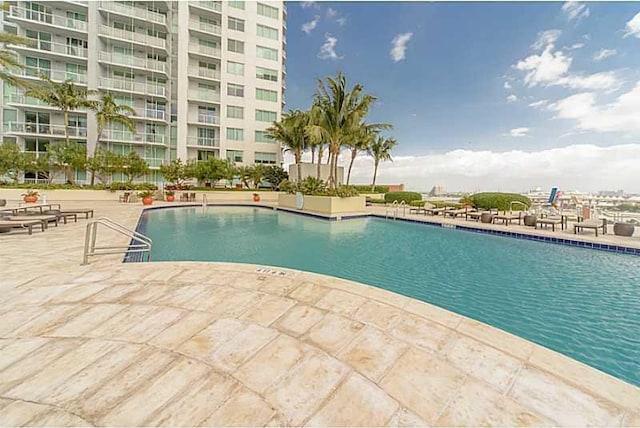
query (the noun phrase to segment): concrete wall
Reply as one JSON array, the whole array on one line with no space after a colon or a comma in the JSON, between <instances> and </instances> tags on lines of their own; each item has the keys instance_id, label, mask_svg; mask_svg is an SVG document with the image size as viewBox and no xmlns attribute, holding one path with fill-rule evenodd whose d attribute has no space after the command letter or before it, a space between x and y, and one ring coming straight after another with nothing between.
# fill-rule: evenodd
<instances>
[{"instance_id":1,"label":"concrete wall","mask_svg":"<svg viewBox=\"0 0 640 428\"><path fill-rule=\"evenodd\" d=\"M365 197L361 196L345 198L324 196L313 196L305 195L302 211L306 211L320 214L331 215L351 213L360 213L365 211ZM278 205L287 208L297 209L296 202L296 195L283 194L281 193L278 198Z\"/></svg>"},{"instance_id":2,"label":"concrete wall","mask_svg":"<svg viewBox=\"0 0 640 428\"><path fill-rule=\"evenodd\" d=\"M303 180L310 176L315 178L317 175L317 164L305 163L301 163L301 179ZM288 170L290 181L294 182L298 181L298 170L296 164L290 164ZM326 182L329 176L330 170L330 166L325 163L321 163L320 179ZM338 176L337 178L338 184L342 184L344 181L344 167L338 167Z\"/></svg>"}]
</instances>

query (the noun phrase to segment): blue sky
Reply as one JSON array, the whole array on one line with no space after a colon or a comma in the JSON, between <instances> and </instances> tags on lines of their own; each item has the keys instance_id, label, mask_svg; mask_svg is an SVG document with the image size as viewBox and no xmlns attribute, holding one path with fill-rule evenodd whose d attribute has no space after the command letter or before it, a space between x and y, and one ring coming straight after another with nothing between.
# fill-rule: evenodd
<instances>
[{"instance_id":1,"label":"blue sky","mask_svg":"<svg viewBox=\"0 0 640 428\"><path fill-rule=\"evenodd\" d=\"M523 3L315 2L288 2L286 108L309 108L317 78L343 71L351 82L364 83L366 90L380 98L371 114L371 120L391 122L395 129L389 133L399 140L393 163L385 164L379 174L383 182L405 182L412 189L425 190L438 183L450 190L475 190L500 187L505 190L525 190L531 187L557 185L567 189L592 190L611 188L640 192L640 105L640 3ZM370 180L370 160L363 156L356 165L355 179L363 184Z\"/></svg>"}]
</instances>

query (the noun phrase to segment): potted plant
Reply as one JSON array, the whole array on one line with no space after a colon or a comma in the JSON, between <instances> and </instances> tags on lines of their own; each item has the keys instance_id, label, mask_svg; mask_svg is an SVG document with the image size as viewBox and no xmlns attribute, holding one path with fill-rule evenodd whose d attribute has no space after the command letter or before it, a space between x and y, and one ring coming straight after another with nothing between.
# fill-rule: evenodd
<instances>
[{"instance_id":1,"label":"potted plant","mask_svg":"<svg viewBox=\"0 0 640 428\"><path fill-rule=\"evenodd\" d=\"M151 205L153 201L153 198L154 192L150 190L146 190L139 192L138 195L142 200L143 205Z\"/></svg>"},{"instance_id":2,"label":"potted plant","mask_svg":"<svg viewBox=\"0 0 640 428\"><path fill-rule=\"evenodd\" d=\"M618 236L622 236L629 237L633 235L635 228L635 224L631 222L620 221L614 223L613 228L614 234Z\"/></svg>"},{"instance_id":3,"label":"potted plant","mask_svg":"<svg viewBox=\"0 0 640 428\"><path fill-rule=\"evenodd\" d=\"M260 200L260 195L257 193L253 193L253 201L255 202L259 202Z\"/></svg>"},{"instance_id":4,"label":"potted plant","mask_svg":"<svg viewBox=\"0 0 640 428\"><path fill-rule=\"evenodd\" d=\"M33 203L37 202L39 194L37 191L33 190L29 190L22 194L24 202L27 203Z\"/></svg>"},{"instance_id":5,"label":"potted plant","mask_svg":"<svg viewBox=\"0 0 640 428\"><path fill-rule=\"evenodd\" d=\"M168 190L164 193L166 193L166 201L169 202L174 202L175 200L175 191L173 190Z\"/></svg>"}]
</instances>

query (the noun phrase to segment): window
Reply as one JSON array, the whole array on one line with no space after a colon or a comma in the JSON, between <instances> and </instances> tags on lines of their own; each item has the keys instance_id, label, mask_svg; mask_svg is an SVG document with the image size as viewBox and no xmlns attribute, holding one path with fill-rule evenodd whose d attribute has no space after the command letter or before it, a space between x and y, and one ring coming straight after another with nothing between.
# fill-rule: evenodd
<instances>
[{"instance_id":1,"label":"window","mask_svg":"<svg viewBox=\"0 0 640 428\"><path fill-rule=\"evenodd\" d=\"M44 75L50 78L51 61L46 59L31 57L26 57L25 60L26 69L25 71L27 76L35 76Z\"/></svg>"},{"instance_id":2,"label":"window","mask_svg":"<svg viewBox=\"0 0 640 428\"><path fill-rule=\"evenodd\" d=\"M277 95L278 95L277 91L268 90L264 89L256 88L256 99L264 101L277 102Z\"/></svg>"},{"instance_id":3,"label":"window","mask_svg":"<svg viewBox=\"0 0 640 428\"><path fill-rule=\"evenodd\" d=\"M239 128L227 128L227 140L242 141L244 141L244 130Z\"/></svg>"},{"instance_id":4,"label":"window","mask_svg":"<svg viewBox=\"0 0 640 428\"><path fill-rule=\"evenodd\" d=\"M155 53L147 53L147 59L149 60L162 62L166 63L167 59L167 56Z\"/></svg>"},{"instance_id":5,"label":"window","mask_svg":"<svg viewBox=\"0 0 640 428\"><path fill-rule=\"evenodd\" d=\"M227 118L242 119L244 119L244 107L227 105Z\"/></svg>"},{"instance_id":6,"label":"window","mask_svg":"<svg viewBox=\"0 0 640 428\"><path fill-rule=\"evenodd\" d=\"M163 102L147 100L146 103L146 117L156 119L161 119L163 120L165 116L165 112L166 104Z\"/></svg>"},{"instance_id":7,"label":"window","mask_svg":"<svg viewBox=\"0 0 640 428\"><path fill-rule=\"evenodd\" d=\"M240 32L244 32L245 30L245 21L241 19L232 17L228 17L228 28L231 30L239 31Z\"/></svg>"},{"instance_id":8,"label":"window","mask_svg":"<svg viewBox=\"0 0 640 428\"><path fill-rule=\"evenodd\" d=\"M257 57L271 60L276 61L278 60L278 51L275 49L265 47L261 46L257 45L259 46L256 46L256 51Z\"/></svg>"},{"instance_id":9,"label":"window","mask_svg":"<svg viewBox=\"0 0 640 428\"><path fill-rule=\"evenodd\" d=\"M134 32L134 26L131 24L126 23L117 21L114 21L113 26L114 28L130 32Z\"/></svg>"},{"instance_id":10,"label":"window","mask_svg":"<svg viewBox=\"0 0 640 428\"><path fill-rule=\"evenodd\" d=\"M154 29L149 28L148 30L147 28L147 35L165 40L166 40L167 34Z\"/></svg>"},{"instance_id":11,"label":"window","mask_svg":"<svg viewBox=\"0 0 640 428\"><path fill-rule=\"evenodd\" d=\"M228 87L227 95L232 96L240 97L244 97L244 87L243 85L233 84L230 83L227 85Z\"/></svg>"},{"instance_id":12,"label":"window","mask_svg":"<svg viewBox=\"0 0 640 428\"><path fill-rule=\"evenodd\" d=\"M155 86L165 86L167 82L166 78L155 76L148 76L147 79L147 84Z\"/></svg>"},{"instance_id":13,"label":"window","mask_svg":"<svg viewBox=\"0 0 640 428\"><path fill-rule=\"evenodd\" d=\"M34 47L41 50L51 51L51 33L41 32L30 30L26 30L26 37L29 39L34 41Z\"/></svg>"},{"instance_id":14,"label":"window","mask_svg":"<svg viewBox=\"0 0 640 428\"><path fill-rule=\"evenodd\" d=\"M66 63L66 72L65 79L68 79L74 82L80 82L85 83L86 81L87 68L86 65L81 65L70 63Z\"/></svg>"},{"instance_id":15,"label":"window","mask_svg":"<svg viewBox=\"0 0 640 428\"><path fill-rule=\"evenodd\" d=\"M126 105L133 108L134 106L134 100L132 96L130 95L120 95L116 94L113 96L117 105Z\"/></svg>"},{"instance_id":16,"label":"window","mask_svg":"<svg viewBox=\"0 0 640 428\"><path fill-rule=\"evenodd\" d=\"M278 40L278 30L275 28L270 27L258 24L257 25L257 34L259 37L263 37L274 40Z\"/></svg>"},{"instance_id":17,"label":"window","mask_svg":"<svg viewBox=\"0 0 640 428\"><path fill-rule=\"evenodd\" d=\"M256 69L256 78L264 80L267 80L277 82L278 80L278 74L277 70L274 70L257 66Z\"/></svg>"},{"instance_id":18,"label":"window","mask_svg":"<svg viewBox=\"0 0 640 428\"><path fill-rule=\"evenodd\" d=\"M262 3L257 3L257 11L258 15L259 15L275 19L279 18L279 9Z\"/></svg>"},{"instance_id":19,"label":"window","mask_svg":"<svg viewBox=\"0 0 640 428\"><path fill-rule=\"evenodd\" d=\"M144 140L145 142L158 143L164 143L165 127L157 124L153 124L147 123L145 127L145 131Z\"/></svg>"},{"instance_id":20,"label":"window","mask_svg":"<svg viewBox=\"0 0 640 428\"><path fill-rule=\"evenodd\" d=\"M76 129L70 129L70 135L81 136L86 136L87 118L85 116L70 114L68 118L68 127Z\"/></svg>"},{"instance_id":21,"label":"window","mask_svg":"<svg viewBox=\"0 0 640 428\"><path fill-rule=\"evenodd\" d=\"M243 151L239 150L226 150L226 155L227 159L233 162L240 163L244 162L243 161Z\"/></svg>"},{"instance_id":22,"label":"window","mask_svg":"<svg viewBox=\"0 0 640 428\"><path fill-rule=\"evenodd\" d=\"M217 46L217 42L203 39L198 39L200 47L201 46L203 46L208 47L213 49L217 49L218 45Z\"/></svg>"},{"instance_id":23,"label":"window","mask_svg":"<svg viewBox=\"0 0 640 428\"><path fill-rule=\"evenodd\" d=\"M198 122L200 123L215 124L217 121L216 112L216 108L214 107L202 106L198 106Z\"/></svg>"},{"instance_id":24,"label":"window","mask_svg":"<svg viewBox=\"0 0 640 428\"><path fill-rule=\"evenodd\" d=\"M272 111L258 110L258 108L255 112L255 119L256 121L267 122L275 122L277 119L277 113Z\"/></svg>"},{"instance_id":25,"label":"window","mask_svg":"<svg viewBox=\"0 0 640 428\"><path fill-rule=\"evenodd\" d=\"M134 80L134 74L131 72L124 71L118 70L113 70L112 72L112 76L114 79L125 80L131 81Z\"/></svg>"},{"instance_id":26,"label":"window","mask_svg":"<svg viewBox=\"0 0 640 428\"><path fill-rule=\"evenodd\" d=\"M243 1L233 1L229 0L228 3L229 7L244 10L245 8L245 2Z\"/></svg>"},{"instance_id":27,"label":"window","mask_svg":"<svg viewBox=\"0 0 640 428\"><path fill-rule=\"evenodd\" d=\"M197 144L203 146L216 146L215 130L211 128L197 128Z\"/></svg>"},{"instance_id":28,"label":"window","mask_svg":"<svg viewBox=\"0 0 640 428\"><path fill-rule=\"evenodd\" d=\"M67 53L68 55L79 56L83 56L83 52L88 48L88 42L85 40L69 37L66 38Z\"/></svg>"},{"instance_id":29,"label":"window","mask_svg":"<svg viewBox=\"0 0 640 428\"><path fill-rule=\"evenodd\" d=\"M51 23L52 21L51 9L47 8L43 5L36 3L27 2L25 5L27 10L25 16L27 19L44 22Z\"/></svg>"},{"instance_id":30,"label":"window","mask_svg":"<svg viewBox=\"0 0 640 428\"><path fill-rule=\"evenodd\" d=\"M232 39L228 39L228 51L237 53L244 54L244 42Z\"/></svg>"},{"instance_id":31,"label":"window","mask_svg":"<svg viewBox=\"0 0 640 428\"><path fill-rule=\"evenodd\" d=\"M48 113L25 111L25 131L30 133L49 134L51 133L50 128L50 114Z\"/></svg>"},{"instance_id":32,"label":"window","mask_svg":"<svg viewBox=\"0 0 640 428\"><path fill-rule=\"evenodd\" d=\"M255 163L258 164L276 164L276 153L259 152L255 152Z\"/></svg>"},{"instance_id":33,"label":"window","mask_svg":"<svg viewBox=\"0 0 640 428\"><path fill-rule=\"evenodd\" d=\"M271 137L269 133L265 131L255 131L255 140L256 142L269 143L275 143L275 140Z\"/></svg>"},{"instance_id":34,"label":"window","mask_svg":"<svg viewBox=\"0 0 640 428\"><path fill-rule=\"evenodd\" d=\"M243 76L244 74L244 64L235 62L228 61L227 64L227 72L230 74Z\"/></svg>"}]
</instances>

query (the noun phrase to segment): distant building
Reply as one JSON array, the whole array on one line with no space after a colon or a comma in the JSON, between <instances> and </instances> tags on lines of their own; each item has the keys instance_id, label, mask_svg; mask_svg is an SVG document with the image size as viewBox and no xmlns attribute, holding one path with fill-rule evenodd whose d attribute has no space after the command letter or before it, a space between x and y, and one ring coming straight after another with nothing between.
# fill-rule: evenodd
<instances>
[{"instance_id":1,"label":"distant building","mask_svg":"<svg viewBox=\"0 0 640 428\"><path fill-rule=\"evenodd\" d=\"M440 185L435 185L431 190L429 193L429 196L439 196L444 194L444 187Z\"/></svg>"},{"instance_id":2,"label":"distant building","mask_svg":"<svg viewBox=\"0 0 640 428\"><path fill-rule=\"evenodd\" d=\"M597 192L597 196L602 197L620 197L624 196L624 191L622 189L614 191L610 190L605 190Z\"/></svg>"}]
</instances>

